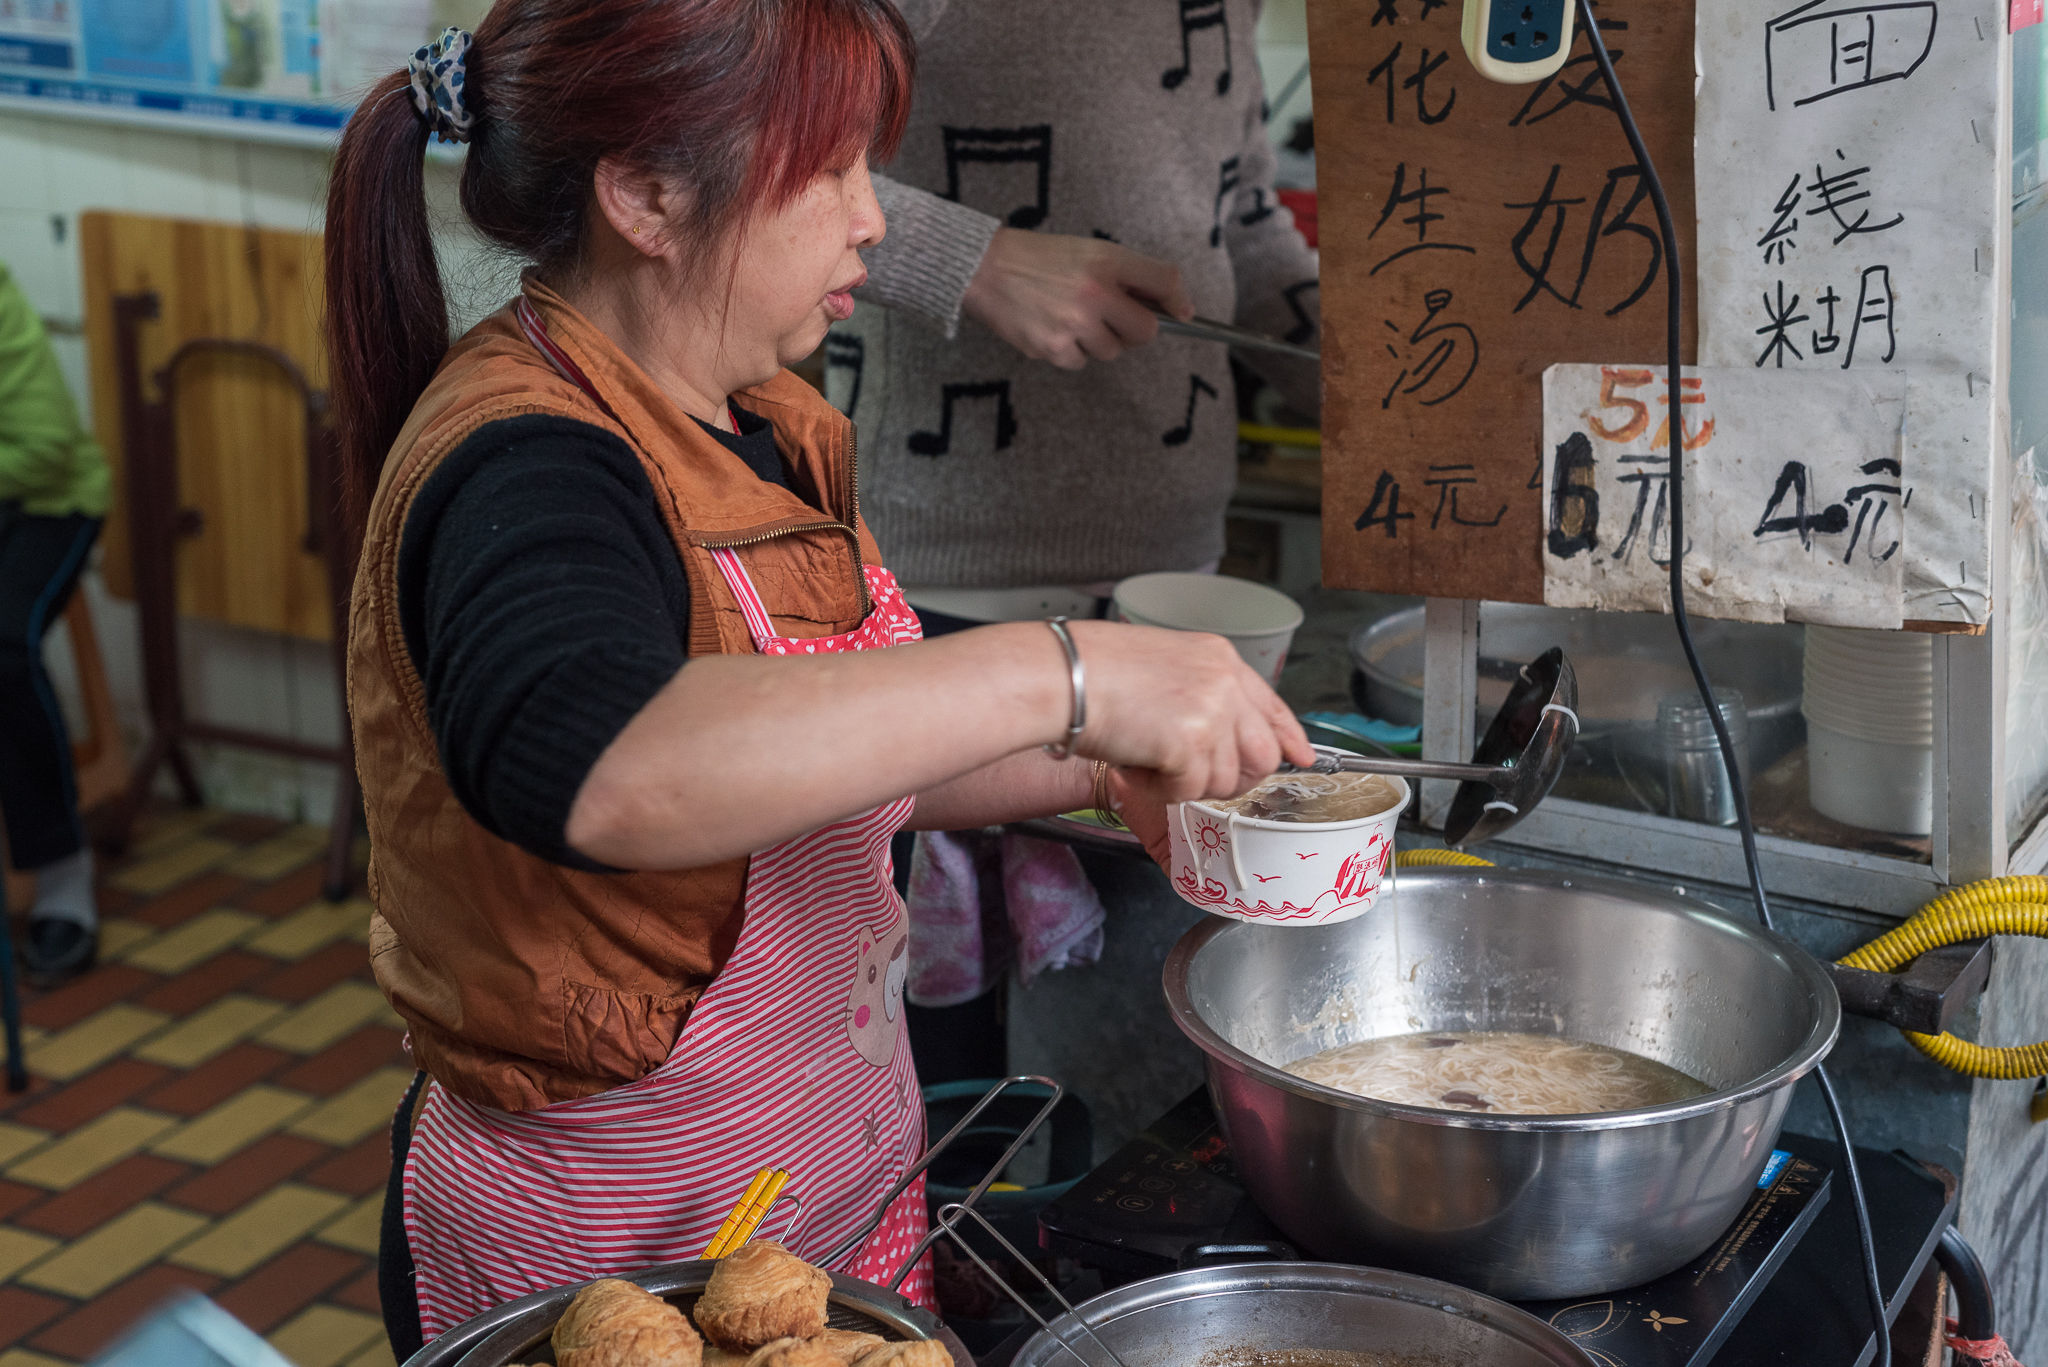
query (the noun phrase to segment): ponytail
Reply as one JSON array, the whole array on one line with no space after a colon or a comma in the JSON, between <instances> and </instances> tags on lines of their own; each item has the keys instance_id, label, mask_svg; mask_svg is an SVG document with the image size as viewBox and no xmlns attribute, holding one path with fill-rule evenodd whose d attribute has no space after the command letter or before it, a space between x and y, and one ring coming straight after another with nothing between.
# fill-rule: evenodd
<instances>
[{"instance_id":1,"label":"ponytail","mask_svg":"<svg viewBox=\"0 0 2048 1367\"><path fill-rule=\"evenodd\" d=\"M325 238L326 321L344 526L362 528L388 451L449 346L447 304L433 245L425 199L424 158L429 129L414 109L407 74L401 70L376 84L346 124L333 167L327 199Z\"/></svg>"},{"instance_id":2,"label":"ponytail","mask_svg":"<svg viewBox=\"0 0 2048 1367\"><path fill-rule=\"evenodd\" d=\"M483 238L528 262L544 278L574 269L583 251L594 171L606 156L677 180L689 193L688 235L704 245L723 241L749 214L789 203L821 171L894 150L907 118L914 65L914 41L892 0L496 0L471 36L454 29L413 57L449 83L415 103L413 75L403 70L377 83L345 127L330 181L325 238L327 323L343 497L349 526L362 527L388 452L449 347L448 316L425 204L423 163L430 127L469 141L461 188L462 210Z\"/></svg>"}]
</instances>

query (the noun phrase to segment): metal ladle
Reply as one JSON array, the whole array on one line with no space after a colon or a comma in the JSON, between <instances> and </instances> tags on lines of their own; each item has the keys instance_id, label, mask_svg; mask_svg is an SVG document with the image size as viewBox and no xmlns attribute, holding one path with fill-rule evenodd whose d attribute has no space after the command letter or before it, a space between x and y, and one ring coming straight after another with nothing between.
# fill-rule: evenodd
<instances>
[{"instance_id":1,"label":"metal ladle","mask_svg":"<svg viewBox=\"0 0 2048 1367\"><path fill-rule=\"evenodd\" d=\"M1387 774L1406 778L1454 780L1460 783L1446 817L1442 838L1452 847L1492 839L1515 825L1548 795L1560 775L1578 733L1576 674L1560 648L1554 647L1518 670L1516 680L1469 763L1354 755L1324 757L1313 766L1283 766L1282 772Z\"/></svg>"}]
</instances>

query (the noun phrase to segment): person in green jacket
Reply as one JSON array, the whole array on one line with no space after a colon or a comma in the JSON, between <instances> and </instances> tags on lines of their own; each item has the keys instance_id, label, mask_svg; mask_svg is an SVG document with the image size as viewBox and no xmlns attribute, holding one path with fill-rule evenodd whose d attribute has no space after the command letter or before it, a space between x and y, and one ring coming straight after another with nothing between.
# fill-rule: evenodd
<instances>
[{"instance_id":1,"label":"person in green jacket","mask_svg":"<svg viewBox=\"0 0 2048 1367\"><path fill-rule=\"evenodd\" d=\"M91 852L83 837L66 726L43 662L43 639L72 594L109 506L109 472L100 446L84 431L40 318L6 268L0 265L0 799L9 856L15 868L36 875L37 897L30 911L22 957L34 981L46 987L86 971L97 956L97 917Z\"/></svg>"}]
</instances>

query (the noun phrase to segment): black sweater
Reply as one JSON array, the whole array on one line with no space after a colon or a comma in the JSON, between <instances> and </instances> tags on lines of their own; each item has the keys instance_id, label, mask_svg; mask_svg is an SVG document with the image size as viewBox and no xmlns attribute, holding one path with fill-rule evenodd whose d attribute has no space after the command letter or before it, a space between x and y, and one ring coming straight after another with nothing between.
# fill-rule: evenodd
<instances>
[{"instance_id":1,"label":"black sweater","mask_svg":"<svg viewBox=\"0 0 2048 1367\"><path fill-rule=\"evenodd\" d=\"M424 683L427 712L444 771L464 808L490 832L548 860L578 868L599 867L567 847L564 830L574 798L603 750L685 663L690 602L685 574L647 475L630 447L606 429L556 416L525 416L486 424L446 456L418 491L405 521L397 564L398 609L407 649ZM708 428L765 480L789 484L767 420L739 412L739 436Z\"/></svg>"}]
</instances>

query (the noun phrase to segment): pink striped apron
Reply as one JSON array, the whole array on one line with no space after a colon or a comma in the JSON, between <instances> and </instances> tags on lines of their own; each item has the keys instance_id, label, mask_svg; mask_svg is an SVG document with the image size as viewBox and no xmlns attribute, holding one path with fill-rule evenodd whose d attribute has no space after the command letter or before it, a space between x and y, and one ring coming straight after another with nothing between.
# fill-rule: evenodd
<instances>
[{"instance_id":1,"label":"pink striped apron","mask_svg":"<svg viewBox=\"0 0 2048 1367\"><path fill-rule=\"evenodd\" d=\"M922 1149L926 1126L902 1011L908 922L891 880L890 841L912 810L908 797L777 845L749 861L742 930L731 957L695 1006L669 1059L644 1078L599 1094L519 1114L476 1105L429 1081L404 1173L404 1214L426 1340L505 1300L566 1283L699 1256L760 1167L784 1166L804 1209L793 1249L814 1261L860 1228ZM835 653L883 648L919 639L918 621L888 570L867 568L873 610L857 630L840 636L802 641L780 636L735 553L712 552L743 610L756 648L762 654ZM839 1271L885 1282L927 1229L922 1179L892 1204L882 1224ZM904 1295L933 1306L928 1258L905 1280ZM763 1237L780 1234L784 1211L763 1226Z\"/></svg>"}]
</instances>

